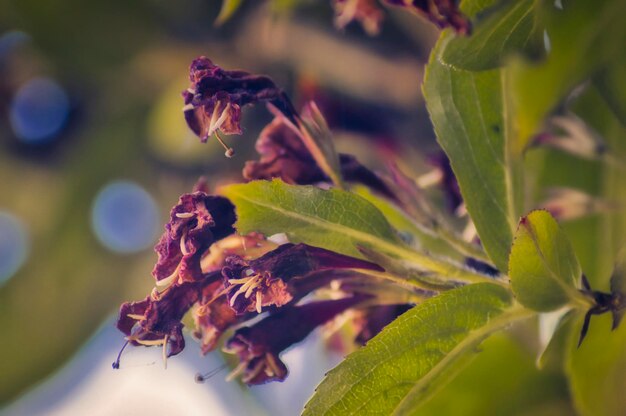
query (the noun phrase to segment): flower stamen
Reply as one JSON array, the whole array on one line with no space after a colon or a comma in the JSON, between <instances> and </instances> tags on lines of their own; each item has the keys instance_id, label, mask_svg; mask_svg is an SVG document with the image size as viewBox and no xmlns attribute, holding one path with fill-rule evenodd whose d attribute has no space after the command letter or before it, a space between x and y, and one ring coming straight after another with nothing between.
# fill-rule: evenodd
<instances>
[{"instance_id":1,"label":"flower stamen","mask_svg":"<svg viewBox=\"0 0 626 416\"><path fill-rule=\"evenodd\" d=\"M224 141L219 134L219 133L216 129L215 134L216 138L225 150L225 156L229 158L233 157L235 153L233 148L228 146Z\"/></svg>"},{"instance_id":2,"label":"flower stamen","mask_svg":"<svg viewBox=\"0 0 626 416\"><path fill-rule=\"evenodd\" d=\"M180 262L173 273L169 276L156 282L156 286L161 287L167 287L171 285L178 276L180 270L181 264ZM181 237L181 242L182 242L182 238Z\"/></svg>"},{"instance_id":3,"label":"flower stamen","mask_svg":"<svg viewBox=\"0 0 626 416\"><path fill-rule=\"evenodd\" d=\"M231 372L227 375L226 380L228 382L232 381L245 371L246 368L248 364L246 361L242 361Z\"/></svg>"},{"instance_id":4,"label":"flower stamen","mask_svg":"<svg viewBox=\"0 0 626 416\"><path fill-rule=\"evenodd\" d=\"M189 251L187 250L186 243L186 239L188 231L186 230L184 231L182 235L180 241L180 250L183 255L184 256L185 256L189 255Z\"/></svg>"},{"instance_id":5,"label":"flower stamen","mask_svg":"<svg viewBox=\"0 0 626 416\"><path fill-rule=\"evenodd\" d=\"M256 312L260 314L262 310L262 293L260 290L256 292Z\"/></svg>"},{"instance_id":6,"label":"flower stamen","mask_svg":"<svg viewBox=\"0 0 626 416\"><path fill-rule=\"evenodd\" d=\"M167 370L167 343L169 336L170 335L166 335L163 340L163 345L162 356L165 370L166 368Z\"/></svg>"},{"instance_id":7,"label":"flower stamen","mask_svg":"<svg viewBox=\"0 0 626 416\"><path fill-rule=\"evenodd\" d=\"M259 360L259 361L250 372L243 377L242 376L242 380L244 383L248 383L256 377L264 368L264 364L265 364L263 360Z\"/></svg>"}]
</instances>

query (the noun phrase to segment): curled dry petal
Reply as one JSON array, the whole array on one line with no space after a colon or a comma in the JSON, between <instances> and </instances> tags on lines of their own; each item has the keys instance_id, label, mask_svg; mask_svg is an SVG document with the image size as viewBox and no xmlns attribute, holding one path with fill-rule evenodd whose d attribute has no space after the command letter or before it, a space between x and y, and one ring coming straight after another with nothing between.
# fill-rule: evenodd
<instances>
[{"instance_id":1,"label":"curled dry petal","mask_svg":"<svg viewBox=\"0 0 626 416\"><path fill-rule=\"evenodd\" d=\"M177 280L186 281L193 281L202 277L200 262L201 256L211 245L215 241L234 233L233 225L236 219L234 207L226 198L215 196L210 196L202 192L181 195L177 205L172 208L170 215L170 221L165 225L166 230L155 247L158 256L158 260L153 270L153 275L155 279L166 285Z\"/></svg>"},{"instance_id":2,"label":"curled dry petal","mask_svg":"<svg viewBox=\"0 0 626 416\"><path fill-rule=\"evenodd\" d=\"M242 381L251 385L261 384L271 381L281 381L286 378L288 371L285 365L279 358L279 354L292 345L301 341L317 327L332 319L349 308L361 302L364 298L359 296L335 300L315 302L300 306L284 308L264 319L252 326L239 329L226 344L225 352L237 354L240 361L239 366L231 374L231 378L242 374Z\"/></svg>"},{"instance_id":3,"label":"curled dry petal","mask_svg":"<svg viewBox=\"0 0 626 416\"><path fill-rule=\"evenodd\" d=\"M200 297L204 287L214 282L219 282L219 271L204 277L203 281L188 282L170 287L166 292L159 294L155 292L142 301L124 303L120 309L120 313L117 323L117 328L126 335L129 342L134 345L142 345L149 346L160 345L169 346L168 357L178 354L183 350L185 343L182 331L183 325L180 320Z\"/></svg>"},{"instance_id":4,"label":"curled dry petal","mask_svg":"<svg viewBox=\"0 0 626 416\"><path fill-rule=\"evenodd\" d=\"M220 280L209 286L204 290L201 298L198 302L198 306L194 311L193 315L196 326L194 334L200 341L202 353L205 354L213 350L222 334L230 327L240 322L242 318L237 316L228 303L225 293L223 293L223 285L220 278Z\"/></svg>"},{"instance_id":5,"label":"curled dry petal","mask_svg":"<svg viewBox=\"0 0 626 416\"><path fill-rule=\"evenodd\" d=\"M259 161L247 161L242 174L246 180L250 180L279 178L290 184L312 184L331 181L318 165L304 143L302 133L287 123L284 117L279 116L263 129L256 143L256 149L261 156ZM339 160L342 177L349 182L360 183L385 196L392 198L394 197L385 183L373 172L361 164L352 155L344 154L339 154Z\"/></svg>"},{"instance_id":6,"label":"curled dry petal","mask_svg":"<svg viewBox=\"0 0 626 416\"><path fill-rule=\"evenodd\" d=\"M297 115L285 93L275 85L269 77L251 74L243 71L231 71L225 70L213 64L211 60L205 57L199 57L193 61L190 67L190 75L191 87L182 93L184 100L183 112L188 125L193 132L204 142L212 135L219 130L226 134L241 134L241 110L245 105L263 102L271 103L277 108L288 118L295 122Z\"/></svg>"},{"instance_id":7,"label":"curled dry petal","mask_svg":"<svg viewBox=\"0 0 626 416\"><path fill-rule=\"evenodd\" d=\"M350 269L366 269L382 271L376 264L304 244L285 244L255 260L246 261L237 256L231 256L225 260L225 266L222 270L224 285L228 292L229 303L238 314L249 312L256 312L260 313L263 307L274 306L280 307L290 302L295 296L302 297L300 293L291 293L288 283L294 278L305 276L311 273L327 270Z\"/></svg>"}]
</instances>

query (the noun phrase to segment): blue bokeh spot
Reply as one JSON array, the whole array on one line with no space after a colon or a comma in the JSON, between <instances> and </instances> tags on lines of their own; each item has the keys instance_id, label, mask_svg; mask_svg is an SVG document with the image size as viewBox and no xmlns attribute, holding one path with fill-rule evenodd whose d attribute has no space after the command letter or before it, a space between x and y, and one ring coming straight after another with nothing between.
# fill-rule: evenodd
<instances>
[{"instance_id":1,"label":"blue bokeh spot","mask_svg":"<svg viewBox=\"0 0 626 416\"><path fill-rule=\"evenodd\" d=\"M152 245L157 235L159 226L159 214L155 201L145 189L135 183L127 181L117 181L109 184L100 191L93 206L92 215L92 227L99 241L110 250L120 253L131 253L143 250Z\"/></svg>"},{"instance_id":2,"label":"blue bokeh spot","mask_svg":"<svg viewBox=\"0 0 626 416\"><path fill-rule=\"evenodd\" d=\"M34 144L46 142L55 137L66 123L70 110L70 104L67 94L56 82L46 78L35 78L23 85L17 92L13 98L10 109L10 120L13 131L18 138L27 143Z\"/></svg>"}]
</instances>

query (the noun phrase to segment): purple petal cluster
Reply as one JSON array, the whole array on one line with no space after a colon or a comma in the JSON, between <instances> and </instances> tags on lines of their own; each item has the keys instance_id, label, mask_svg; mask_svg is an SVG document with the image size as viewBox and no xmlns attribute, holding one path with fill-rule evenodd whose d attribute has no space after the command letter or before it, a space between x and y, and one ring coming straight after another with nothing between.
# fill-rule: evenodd
<instances>
[{"instance_id":1,"label":"purple petal cluster","mask_svg":"<svg viewBox=\"0 0 626 416\"><path fill-rule=\"evenodd\" d=\"M191 84L189 88L182 93L184 100L183 112L188 125L193 132L204 142L211 136L219 130L225 134L241 134L241 110L244 106L263 102L270 103L280 110L287 117L295 121L296 113L291 103L284 92L276 86L269 77L258 75L253 75L247 72L238 70L230 71L213 64L211 60L205 57L199 57L192 62L189 77Z\"/></svg>"}]
</instances>

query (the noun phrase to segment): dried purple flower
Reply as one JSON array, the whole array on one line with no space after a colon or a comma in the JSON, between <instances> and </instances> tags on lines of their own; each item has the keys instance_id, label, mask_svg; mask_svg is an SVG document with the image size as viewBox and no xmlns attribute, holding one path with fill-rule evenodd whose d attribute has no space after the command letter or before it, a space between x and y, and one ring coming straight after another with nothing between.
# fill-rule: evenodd
<instances>
[{"instance_id":1,"label":"dried purple flower","mask_svg":"<svg viewBox=\"0 0 626 416\"><path fill-rule=\"evenodd\" d=\"M470 33L471 29L471 25L468 19L458 10L457 1L453 0L385 0L387 4L403 7L410 11L427 19L442 29L449 27L453 28L459 35L466 35Z\"/></svg>"},{"instance_id":2,"label":"dried purple flower","mask_svg":"<svg viewBox=\"0 0 626 416\"><path fill-rule=\"evenodd\" d=\"M191 87L183 92L184 104L183 110L185 118L190 129L204 142L212 135L219 130L226 134L241 134L240 120L241 116L241 108L246 105L262 102L271 103L276 107L288 118L295 122L296 114L291 103L284 92L276 86L272 80L265 76L254 75L243 71L231 71L225 70L213 64L211 60L205 57L199 57L193 61L190 67L190 75Z\"/></svg>"},{"instance_id":3,"label":"dried purple flower","mask_svg":"<svg viewBox=\"0 0 626 416\"><path fill-rule=\"evenodd\" d=\"M260 134L256 144L256 149L261 156L259 161L247 161L242 174L246 180L271 179L277 177L290 184L313 184L330 180L318 165L304 143L304 139L301 132L281 116L277 116ZM393 195L384 182L374 173L360 163L354 156L346 154L339 154L340 169L343 178L349 182L360 183L385 196L393 198Z\"/></svg>"},{"instance_id":4,"label":"dried purple flower","mask_svg":"<svg viewBox=\"0 0 626 416\"><path fill-rule=\"evenodd\" d=\"M126 335L127 340L132 344L148 346L163 345L165 358L178 354L183 350L185 343L182 331L183 326L181 320L185 314L200 297L203 287L219 280L220 272L215 272L204 277L203 281L189 282L169 287L165 292L160 294L155 291L144 300L137 302L127 302L122 305L117 323L117 328Z\"/></svg>"},{"instance_id":5,"label":"dried purple flower","mask_svg":"<svg viewBox=\"0 0 626 416\"><path fill-rule=\"evenodd\" d=\"M366 261L343 255L327 250L303 244L290 244L285 244L255 260L246 261L237 256L231 256L224 261L226 265L222 270L224 281L224 286L228 291L228 299L231 306L239 315L248 312L261 312L263 307L273 306L280 307L290 302L296 296L301 297L300 293L296 294L291 292L288 284L292 279L305 276L311 273L316 272L343 269L365 269L383 271L378 265Z\"/></svg>"},{"instance_id":6,"label":"dried purple flower","mask_svg":"<svg viewBox=\"0 0 626 416\"><path fill-rule=\"evenodd\" d=\"M205 354L213 350L222 334L229 328L243 320L243 317L238 317L235 312L228 303L228 300L223 290L223 285L221 279L205 289L201 298L198 303L200 305L194 311L193 315L196 326L194 336L200 340L202 353Z\"/></svg>"},{"instance_id":7,"label":"dried purple flower","mask_svg":"<svg viewBox=\"0 0 626 416\"><path fill-rule=\"evenodd\" d=\"M357 296L336 300L315 302L300 306L284 308L264 319L252 326L239 329L226 344L224 351L238 355L240 363L228 377L232 379L242 374L242 381L247 384L252 385L262 384L271 381L282 381L286 378L288 371L284 363L279 359L279 354L292 345L301 341L316 328L364 300L363 296Z\"/></svg>"},{"instance_id":8,"label":"dried purple flower","mask_svg":"<svg viewBox=\"0 0 626 416\"><path fill-rule=\"evenodd\" d=\"M158 261L153 270L153 274L159 285L168 285L177 280L182 281L191 281L203 278L200 263L201 256L211 245L215 241L225 237L234 232L233 225L236 219L233 205L226 198L215 196L210 196L202 192L195 192L191 194L185 194L181 196L177 205L173 207L170 213L170 222L164 226L166 230L155 247L155 250L158 254Z\"/></svg>"}]
</instances>

